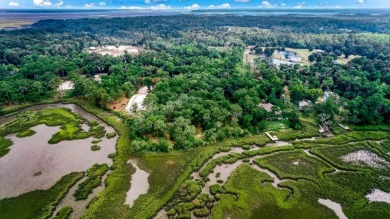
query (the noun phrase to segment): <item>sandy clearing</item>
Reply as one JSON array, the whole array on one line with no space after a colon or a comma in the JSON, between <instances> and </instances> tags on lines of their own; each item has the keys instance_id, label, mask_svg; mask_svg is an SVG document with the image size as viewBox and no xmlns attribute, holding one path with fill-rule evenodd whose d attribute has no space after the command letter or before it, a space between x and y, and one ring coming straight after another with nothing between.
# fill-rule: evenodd
<instances>
[{"instance_id":1,"label":"sandy clearing","mask_svg":"<svg viewBox=\"0 0 390 219\"><path fill-rule=\"evenodd\" d=\"M59 85L58 90L70 90L74 88L74 84L70 81L65 81L63 82Z\"/></svg>"},{"instance_id":2,"label":"sandy clearing","mask_svg":"<svg viewBox=\"0 0 390 219\"><path fill-rule=\"evenodd\" d=\"M144 110L145 108L143 105L144 100L146 97L148 93L148 89L145 85L145 87L140 88L137 94L133 95L129 101L126 107L125 106L125 111L129 113L131 113L133 105L137 104L137 111Z\"/></svg>"},{"instance_id":3,"label":"sandy clearing","mask_svg":"<svg viewBox=\"0 0 390 219\"><path fill-rule=\"evenodd\" d=\"M345 162L352 163L358 165L367 165L371 167L378 168L385 168L385 167L390 164L384 159L380 157L376 154L372 152L365 150L361 150L354 152L346 155L341 158Z\"/></svg>"},{"instance_id":4,"label":"sandy clearing","mask_svg":"<svg viewBox=\"0 0 390 219\"><path fill-rule=\"evenodd\" d=\"M371 193L365 196L367 198L368 198L370 202L382 202L389 203L390 205L390 193L387 193L383 191L378 189L374 189Z\"/></svg>"}]
</instances>

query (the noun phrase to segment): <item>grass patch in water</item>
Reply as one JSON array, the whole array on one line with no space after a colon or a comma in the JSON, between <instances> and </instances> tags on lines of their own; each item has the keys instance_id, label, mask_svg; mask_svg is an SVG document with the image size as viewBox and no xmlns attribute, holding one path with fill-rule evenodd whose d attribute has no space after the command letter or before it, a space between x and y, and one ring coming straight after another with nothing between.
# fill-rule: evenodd
<instances>
[{"instance_id":1,"label":"grass patch in water","mask_svg":"<svg viewBox=\"0 0 390 219\"><path fill-rule=\"evenodd\" d=\"M26 193L16 197L0 200L1 218L16 218L20 219L41 218L47 218L52 214L55 207L59 202L66 194L69 190L77 181L83 177L83 173L75 172L62 177L54 186L47 190L39 190Z\"/></svg>"},{"instance_id":2,"label":"grass patch in water","mask_svg":"<svg viewBox=\"0 0 390 219\"><path fill-rule=\"evenodd\" d=\"M99 151L101 148L101 146L97 145L93 145L92 147L91 145L91 150L94 151Z\"/></svg>"},{"instance_id":3,"label":"grass patch in water","mask_svg":"<svg viewBox=\"0 0 390 219\"><path fill-rule=\"evenodd\" d=\"M110 132L112 133L107 133L106 136L107 139L115 138L114 137L118 134L115 132Z\"/></svg>"},{"instance_id":4,"label":"grass patch in water","mask_svg":"<svg viewBox=\"0 0 390 219\"><path fill-rule=\"evenodd\" d=\"M76 200L84 200L88 198L89 194L91 194L96 187L100 186L102 182L101 181L103 176L105 175L109 168L107 164L101 164L103 165L96 164L91 167L91 168L87 170L87 179L81 183L79 184L78 188L75 193L74 196Z\"/></svg>"},{"instance_id":5,"label":"grass patch in water","mask_svg":"<svg viewBox=\"0 0 390 219\"><path fill-rule=\"evenodd\" d=\"M12 141L9 140L4 138L3 136L0 136L0 158L5 155L10 151L9 147L13 144Z\"/></svg>"},{"instance_id":6,"label":"grass patch in water","mask_svg":"<svg viewBox=\"0 0 390 219\"><path fill-rule=\"evenodd\" d=\"M37 133L33 130L29 129L27 130L25 130L20 132L16 135L18 138L22 138L34 135L35 134Z\"/></svg>"},{"instance_id":7,"label":"grass patch in water","mask_svg":"<svg viewBox=\"0 0 390 219\"><path fill-rule=\"evenodd\" d=\"M88 137L102 138L105 134L106 132L104 127L103 126L99 126L99 124L93 123L87 123L90 127L90 131L86 132L82 131L80 124L70 123L62 125L60 130L57 134L56 132L49 141L50 144L56 144L62 141L67 140L72 140L90 138Z\"/></svg>"}]
</instances>

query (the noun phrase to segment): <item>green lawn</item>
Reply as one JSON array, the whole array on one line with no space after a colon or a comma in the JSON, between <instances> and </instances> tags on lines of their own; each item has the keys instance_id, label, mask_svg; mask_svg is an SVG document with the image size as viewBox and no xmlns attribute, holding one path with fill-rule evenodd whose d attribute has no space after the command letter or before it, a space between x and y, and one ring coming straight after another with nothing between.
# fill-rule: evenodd
<instances>
[{"instance_id":1,"label":"green lawn","mask_svg":"<svg viewBox=\"0 0 390 219\"><path fill-rule=\"evenodd\" d=\"M289 122L287 121L267 121L265 124L265 131L278 131L282 130L289 129Z\"/></svg>"}]
</instances>

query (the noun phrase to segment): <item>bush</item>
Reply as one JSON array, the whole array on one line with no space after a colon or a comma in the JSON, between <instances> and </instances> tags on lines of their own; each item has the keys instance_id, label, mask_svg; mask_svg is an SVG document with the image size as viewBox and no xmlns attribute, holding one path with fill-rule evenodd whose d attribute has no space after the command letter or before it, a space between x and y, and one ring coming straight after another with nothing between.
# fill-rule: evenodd
<instances>
[{"instance_id":1,"label":"bush","mask_svg":"<svg viewBox=\"0 0 390 219\"><path fill-rule=\"evenodd\" d=\"M188 202L192 200L201 192L201 187L195 182L190 180L186 180L181 186L178 191L178 195L181 200L185 202Z\"/></svg>"},{"instance_id":2,"label":"bush","mask_svg":"<svg viewBox=\"0 0 390 219\"><path fill-rule=\"evenodd\" d=\"M224 193L225 191L222 187L222 186L218 184L213 184L215 185L212 185L209 187L210 191L211 194L214 195L218 194L219 193Z\"/></svg>"},{"instance_id":3,"label":"bush","mask_svg":"<svg viewBox=\"0 0 390 219\"><path fill-rule=\"evenodd\" d=\"M193 212L196 217L202 218L206 217L210 215L210 210L207 208L205 207L201 209L195 209Z\"/></svg>"}]
</instances>

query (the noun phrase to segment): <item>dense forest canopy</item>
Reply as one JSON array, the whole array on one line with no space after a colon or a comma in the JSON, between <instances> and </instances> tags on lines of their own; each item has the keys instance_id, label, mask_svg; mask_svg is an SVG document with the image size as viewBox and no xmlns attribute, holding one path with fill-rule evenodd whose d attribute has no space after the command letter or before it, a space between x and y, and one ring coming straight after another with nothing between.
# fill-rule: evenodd
<instances>
[{"instance_id":1,"label":"dense forest canopy","mask_svg":"<svg viewBox=\"0 0 390 219\"><path fill-rule=\"evenodd\" d=\"M54 20L39 21L29 29L10 31L0 31L0 101L3 105L27 102L37 102L57 95L57 87L65 77L74 83L74 90L67 95L89 99L101 107L123 96L130 97L139 87L148 86L150 92L145 103L147 110L126 118L133 128L134 150L149 150L166 151L170 141L174 142L174 147L178 149L192 147L228 137L238 137L262 131L267 120L285 119L292 129L300 129L298 102L309 99L314 105L313 110L319 114L328 114L327 120L340 120L355 124L381 124L390 122L390 21L388 17L356 16L317 17L283 16L175 15L177 16L100 19ZM243 51L249 45L255 45L259 50L274 51L286 48L307 49L311 52L308 65L283 65L276 67L265 61L256 61L252 67L243 62ZM145 51L136 56L127 54L117 57L86 52L89 47L99 47L107 45L130 45L142 47ZM337 100L331 98L321 103L316 103L325 91L336 93ZM346 64L339 64L334 61L339 57L347 58L353 55L357 56ZM272 103L275 107L271 112L259 107L259 103ZM90 78L98 73L109 73L99 82ZM291 95L286 96L286 88Z\"/></svg>"}]
</instances>

